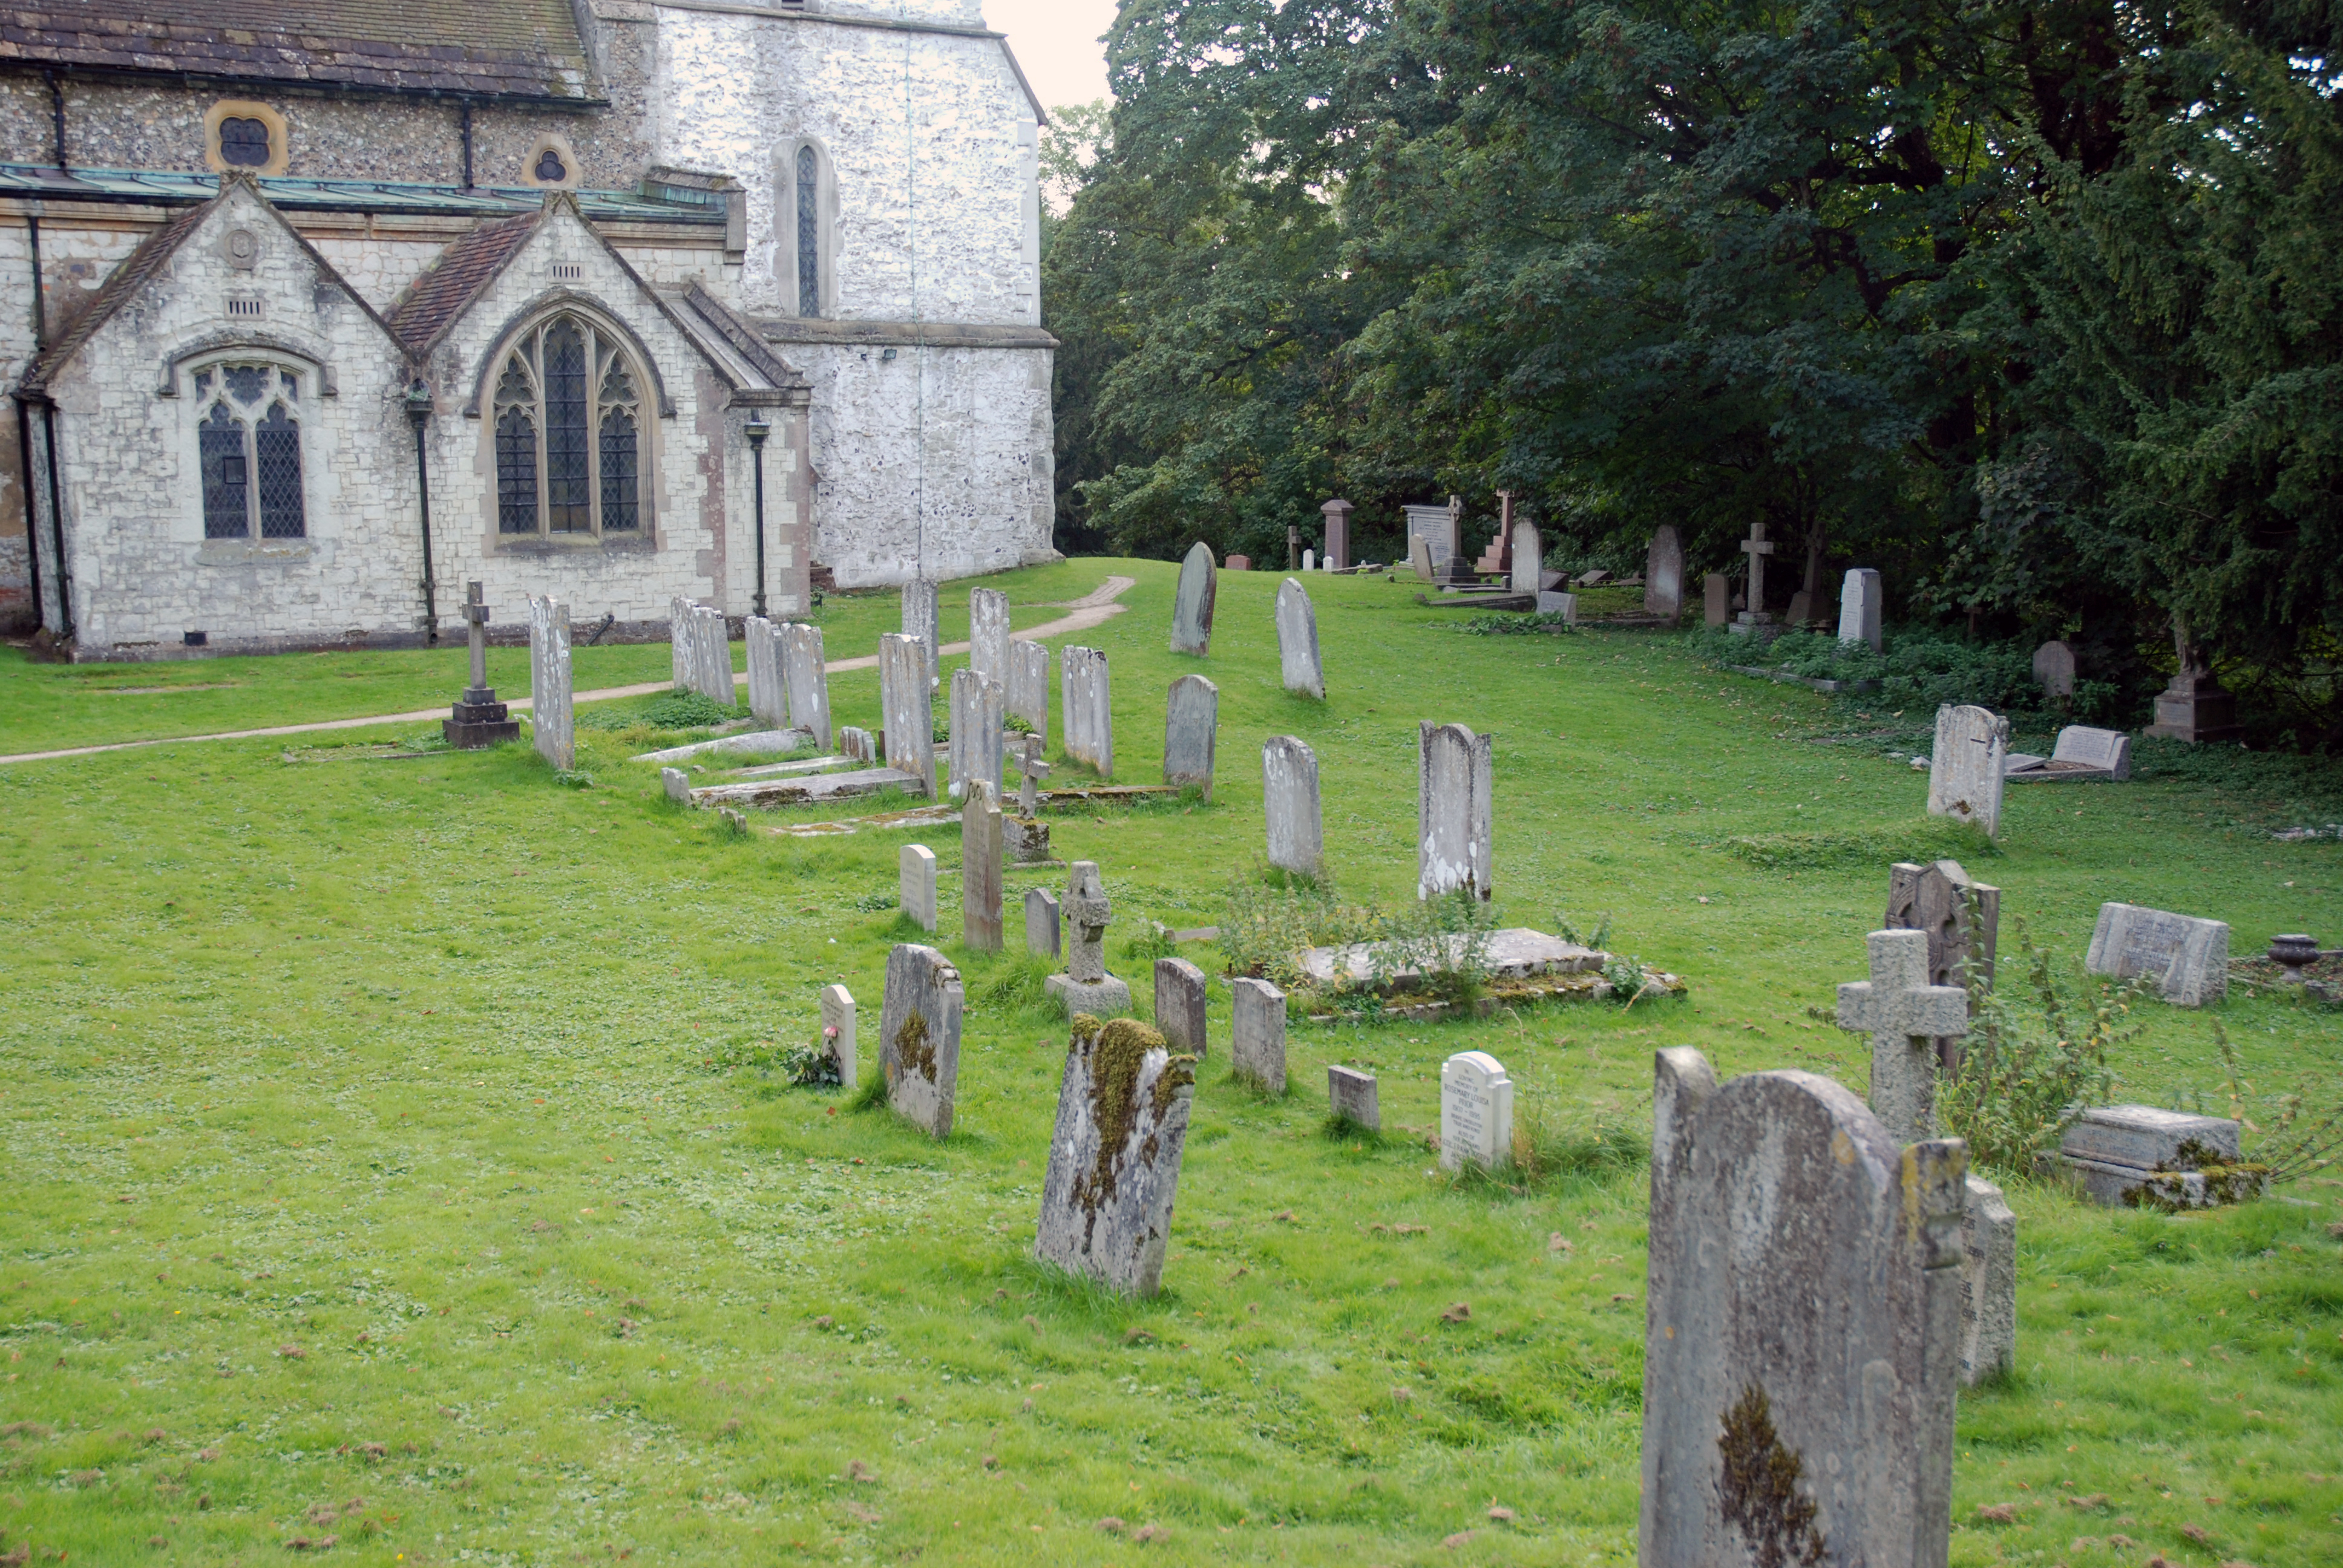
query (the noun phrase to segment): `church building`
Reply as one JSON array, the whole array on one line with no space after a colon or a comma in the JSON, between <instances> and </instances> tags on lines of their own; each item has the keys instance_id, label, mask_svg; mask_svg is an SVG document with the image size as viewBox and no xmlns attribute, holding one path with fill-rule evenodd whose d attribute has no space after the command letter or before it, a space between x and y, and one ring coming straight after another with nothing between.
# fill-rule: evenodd
<instances>
[{"instance_id":1,"label":"church building","mask_svg":"<svg viewBox=\"0 0 2343 1568\"><path fill-rule=\"evenodd\" d=\"M503 621L531 594L566 599L580 640L663 637L675 597L740 615L803 613L812 590L969 575L1052 559L1051 338L1040 326L1039 103L977 0L28 0L0 33L0 363L10 395L0 436L0 618L85 660L417 644L461 637L464 584L478 579Z\"/></svg>"}]
</instances>

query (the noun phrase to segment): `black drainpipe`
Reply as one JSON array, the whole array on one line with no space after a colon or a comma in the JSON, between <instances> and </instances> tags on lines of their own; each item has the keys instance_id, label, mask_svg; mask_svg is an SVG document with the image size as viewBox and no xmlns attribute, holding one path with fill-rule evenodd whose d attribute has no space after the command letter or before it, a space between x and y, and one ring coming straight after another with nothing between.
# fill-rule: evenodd
<instances>
[{"instance_id":1,"label":"black drainpipe","mask_svg":"<svg viewBox=\"0 0 2343 1568\"><path fill-rule=\"evenodd\" d=\"M52 101L53 121L53 147L55 166L60 174L68 172L65 106L61 77L52 70L46 75Z\"/></svg>"},{"instance_id":2,"label":"black drainpipe","mask_svg":"<svg viewBox=\"0 0 2343 1568\"><path fill-rule=\"evenodd\" d=\"M474 146L473 113L471 102L467 98L460 104L460 129L462 165L462 188L467 191L474 190Z\"/></svg>"},{"instance_id":3,"label":"black drainpipe","mask_svg":"<svg viewBox=\"0 0 2343 1568\"><path fill-rule=\"evenodd\" d=\"M60 639L70 640L75 633L70 602L70 572L66 562L58 476L54 402L44 394L40 397L46 447L46 472L57 579L61 626Z\"/></svg>"},{"instance_id":4,"label":"black drainpipe","mask_svg":"<svg viewBox=\"0 0 2343 1568\"><path fill-rule=\"evenodd\" d=\"M14 396L19 437L21 496L27 547L30 590L37 627L43 620L43 597L38 551L36 508L34 503L34 471L30 430L30 405L21 390ZM35 358L45 347L45 316L39 249L39 218L28 215L33 290L32 320Z\"/></svg>"}]
</instances>

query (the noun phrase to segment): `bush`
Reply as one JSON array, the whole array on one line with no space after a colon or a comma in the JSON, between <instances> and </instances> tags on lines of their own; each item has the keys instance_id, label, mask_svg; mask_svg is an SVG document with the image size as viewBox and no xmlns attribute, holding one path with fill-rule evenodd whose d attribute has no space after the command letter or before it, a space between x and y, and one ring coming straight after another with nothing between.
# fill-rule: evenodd
<instances>
[{"instance_id":1,"label":"bush","mask_svg":"<svg viewBox=\"0 0 2343 1568\"><path fill-rule=\"evenodd\" d=\"M2097 997L2079 996L2060 975L2052 952L2034 947L2022 917L2013 920L2024 959L2030 1006L2003 990L1987 990L1979 974L1969 980L1974 1017L1958 1070L1939 1082L1939 1120L1949 1133L1967 1140L1974 1161L2013 1173L2030 1174L2087 1105L2105 1100L2113 1083L2107 1056L2141 1032L2119 1027L2140 987L2099 986Z\"/></svg>"},{"instance_id":2,"label":"bush","mask_svg":"<svg viewBox=\"0 0 2343 1568\"><path fill-rule=\"evenodd\" d=\"M2120 720L2127 707L2122 690L2108 682L2078 681L2075 697L2063 710L2051 707L2032 674L2033 645L2024 638L1978 644L1928 630L1890 632L1877 654L1862 643L1843 644L1832 634L1793 629L1761 648L1720 628L1702 628L1689 639L1696 655L1717 668L1763 667L1812 678L1879 681L1879 691L1864 699L1868 705L1928 712L1944 704L1974 704L2005 715L2053 715L2060 721Z\"/></svg>"},{"instance_id":3,"label":"bush","mask_svg":"<svg viewBox=\"0 0 2343 1568\"><path fill-rule=\"evenodd\" d=\"M583 729L617 731L639 728L677 730L713 728L744 716L745 709L722 704L698 692L680 689L659 695L638 703L619 702L596 704L577 711L574 725Z\"/></svg>"},{"instance_id":4,"label":"bush","mask_svg":"<svg viewBox=\"0 0 2343 1568\"><path fill-rule=\"evenodd\" d=\"M1297 957L1307 947L1342 945L1373 938L1383 923L1373 907L1347 905L1341 900L1330 873L1313 883L1290 878L1275 883L1260 864L1231 882L1219 921L1219 942L1230 973L1263 979L1289 990L1303 981Z\"/></svg>"},{"instance_id":5,"label":"bush","mask_svg":"<svg viewBox=\"0 0 2343 1568\"><path fill-rule=\"evenodd\" d=\"M1378 919L1369 986L1383 995L1403 989L1428 995L1461 1010L1480 997L1491 974L1485 955L1494 927L1494 911L1468 888L1460 888L1436 898L1423 900L1394 917Z\"/></svg>"}]
</instances>

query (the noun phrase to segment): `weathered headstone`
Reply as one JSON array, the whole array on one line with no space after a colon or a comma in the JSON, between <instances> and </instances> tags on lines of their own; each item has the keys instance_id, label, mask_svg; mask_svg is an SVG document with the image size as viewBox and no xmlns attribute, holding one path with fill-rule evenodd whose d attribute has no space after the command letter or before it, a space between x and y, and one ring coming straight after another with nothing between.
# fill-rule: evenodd
<instances>
[{"instance_id":1,"label":"weathered headstone","mask_svg":"<svg viewBox=\"0 0 2343 1568\"><path fill-rule=\"evenodd\" d=\"M952 798L962 798L970 780L988 780L998 788L1005 767L1003 734L1006 693L1000 684L979 676L973 669L963 668L953 671L950 696L950 737L948 753L948 789Z\"/></svg>"},{"instance_id":2,"label":"weathered headstone","mask_svg":"<svg viewBox=\"0 0 2343 1568\"><path fill-rule=\"evenodd\" d=\"M2073 697L2077 664L2073 650L2062 640L2053 639L2043 643L2033 653L2031 664L2032 671L2046 698L2055 700Z\"/></svg>"},{"instance_id":3,"label":"weathered headstone","mask_svg":"<svg viewBox=\"0 0 2343 1568\"><path fill-rule=\"evenodd\" d=\"M1898 1146L1869 1110L1837 1083L1801 1071L1756 1072L1720 1085L1698 1050L1677 1047L1656 1054L1649 1232L1639 1551L1645 1564L1744 1568L1815 1564L1939 1568L1946 1561L1962 1302L1958 1242L1967 1151L1958 1141Z\"/></svg>"},{"instance_id":4,"label":"weathered headstone","mask_svg":"<svg viewBox=\"0 0 2343 1568\"><path fill-rule=\"evenodd\" d=\"M1927 802L1927 813L1977 826L1990 837L1997 835L2004 796L2009 735L2008 720L1976 705L1941 705L1936 715Z\"/></svg>"},{"instance_id":5,"label":"weathered headstone","mask_svg":"<svg viewBox=\"0 0 2343 1568\"><path fill-rule=\"evenodd\" d=\"M558 770L574 767L575 748L570 630L568 604L557 598L532 597L529 600L531 672L531 731L534 749Z\"/></svg>"},{"instance_id":6,"label":"weathered headstone","mask_svg":"<svg viewBox=\"0 0 2343 1568\"><path fill-rule=\"evenodd\" d=\"M820 997L823 1047L834 1062L840 1085L850 1092L859 1083L856 1039L856 1003L843 984L832 984L822 989Z\"/></svg>"},{"instance_id":7,"label":"weathered headstone","mask_svg":"<svg viewBox=\"0 0 2343 1568\"><path fill-rule=\"evenodd\" d=\"M1377 1078L1372 1073L1336 1063L1328 1066L1330 1111L1333 1116L1370 1131L1380 1131Z\"/></svg>"},{"instance_id":8,"label":"weathered headstone","mask_svg":"<svg viewBox=\"0 0 2343 1568\"><path fill-rule=\"evenodd\" d=\"M900 944L892 949L887 964L882 1008L880 1062L891 1108L937 1139L949 1135L953 1121L964 997L960 973L937 950L919 944Z\"/></svg>"},{"instance_id":9,"label":"weathered headstone","mask_svg":"<svg viewBox=\"0 0 2343 1568\"><path fill-rule=\"evenodd\" d=\"M979 588L971 589L970 597L970 639L969 668L983 678L1005 687L1010 674L1011 612L1009 596L1000 589Z\"/></svg>"},{"instance_id":10,"label":"weathered headstone","mask_svg":"<svg viewBox=\"0 0 2343 1568\"><path fill-rule=\"evenodd\" d=\"M1200 1059L1208 1056L1206 976L1195 964L1176 957L1164 957L1155 960L1153 1010L1156 1025L1175 1050L1190 1053Z\"/></svg>"},{"instance_id":11,"label":"weathered headstone","mask_svg":"<svg viewBox=\"0 0 2343 1568\"><path fill-rule=\"evenodd\" d=\"M1216 750L1218 689L1214 683L1199 674L1182 676L1172 683L1168 695L1163 768L1164 783L1174 786L1200 785L1206 800L1212 797Z\"/></svg>"},{"instance_id":12,"label":"weathered headstone","mask_svg":"<svg viewBox=\"0 0 2343 1568\"><path fill-rule=\"evenodd\" d=\"M1883 926L1888 929L1921 930L1928 939L1927 979L1931 985L1967 988L1972 973L1986 990L1992 986L1996 955L2000 889L1975 882L1956 861L1946 859L1926 866L1899 862L1891 867L1890 889ZM1949 1036L1936 1040L1936 1059L1946 1071L1957 1070L1960 1059L1960 1040Z\"/></svg>"},{"instance_id":13,"label":"weathered headstone","mask_svg":"<svg viewBox=\"0 0 2343 1568\"><path fill-rule=\"evenodd\" d=\"M451 717L443 722L443 739L452 749L481 749L518 739L518 722L509 717L509 706L498 701L487 675L487 632L490 611L484 598L484 585L477 579L468 583L465 608L470 669L469 683L461 699L452 706Z\"/></svg>"},{"instance_id":14,"label":"weathered headstone","mask_svg":"<svg viewBox=\"0 0 2343 1568\"><path fill-rule=\"evenodd\" d=\"M1075 861L1071 866L1067 893L1061 906L1062 919L1068 930L1065 939L1067 970L1046 978L1044 993L1062 1000L1070 1016L1085 1013L1102 1018L1130 1011L1131 999L1128 984L1106 971L1104 950L1105 932L1111 921L1111 907L1094 861Z\"/></svg>"},{"instance_id":15,"label":"weathered headstone","mask_svg":"<svg viewBox=\"0 0 2343 1568\"><path fill-rule=\"evenodd\" d=\"M1314 548L1306 548L1302 551L1300 569L1304 573L1314 572L1317 568L1317 558Z\"/></svg>"},{"instance_id":16,"label":"weathered headstone","mask_svg":"<svg viewBox=\"0 0 2343 1568\"><path fill-rule=\"evenodd\" d=\"M1282 736L1270 739L1263 745L1264 805L1268 863L1273 868L1314 879L1323 872L1323 845L1317 761L1311 748L1296 737Z\"/></svg>"},{"instance_id":17,"label":"weathered headstone","mask_svg":"<svg viewBox=\"0 0 2343 1568\"><path fill-rule=\"evenodd\" d=\"M1415 559L1413 542L1421 538L1427 547L1424 574L1427 581L1443 575L1453 558L1461 552L1460 518L1444 506L1413 504L1404 507L1412 560Z\"/></svg>"},{"instance_id":18,"label":"weathered headstone","mask_svg":"<svg viewBox=\"0 0 2343 1568\"><path fill-rule=\"evenodd\" d=\"M1215 609L1217 573L1211 547L1199 540L1186 555L1178 580L1170 646L1174 652L1202 656L1209 652Z\"/></svg>"},{"instance_id":19,"label":"weathered headstone","mask_svg":"<svg viewBox=\"0 0 2343 1568\"><path fill-rule=\"evenodd\" d=\"M823 635L820 628L800 623L784 623L778 633L781 683L786 695L789 723L810 733L815 748L827 752L833 742L828 694Z\"/></svg>"},{"instance_id":20,"label":"weathered headstone","mask_svg":"<svg viewBox=\"0 0 2343 1568\"><path fill-rule=\"evenodd\" d=\"M932 850L920 844L906 844L899 851L899 902L900 910L923 929L933 933L938 928L938 861Z\"/></svg>"},{"instance_id":21,"label":"weathered headstone","mask_svg":"<svg viewBox=\"0 0 2343 1568\"><path fill-rule=\"evenodd\" d=\"M901 635L918 639L923 647L925 674L930 694L939 685L940 635L939 584L930 580L915 578L904 584L901 592Z\"/></svg>"},{"instance_id":22,"label":"weathered headstone","mask_svg":"<svg viewBox=\"0 0 2343 1568\"><path fill-rule=\"evenodd\" d=\"M694 653L697 661L694 675L694 689L712 700L729 708L737 705L737 693L732 675L728 621L722 612L709 606L696 606L691 609L694 621Z\"/></svg>"},{"instance_id":23,"label":"weathered headstone","mask_svg":"<svg viewBox=\"0 0 2343 1568\"><path fill-rule=\"evenodd\" d=\"M1843 582L1837 638L1842 644L1863 643L1877 653L1883 647L1883 591L1880 573L1875 568L1849 568Z\"/></svg>"},{"instance_id":24,"label":"weathered headstone","mask_svg":"<svg viewBox=\"0 0 2343 1568\"><path fill-rule=\"evenodd\" d=\"M1435 726L1426 721L1419 724L1419 900L1429 900L1453 889L1469 887L1483 902L1493 898L1493 738L1459 724Z\"/></svg>"},{"instance_id":25,"label":"weathered headstone","mask_svg":"<svg viewBox=\"0 0 2343 1568\"><path fill-rule=\"evenodd\" d=\"M1232 1005L1231 1071L1282 1096L1286 1091L1285 1034L1286 1029L1285 992L1266 981L1242 976L1230 981Z\"/></svg>"},{"instance_id":26,"label":"weathered headstone","mask_svg":"<svg viewBox=\"0 0 2343 1568\"><path fill-rule=\"evenodd\" d=\"M1567 592L1542 590L1536 594L1534 601L1535 612L1540 615L1560 615L1565 624L1574 625L1577 621L1576 595Z\"/></svg>"},{"instance_id":27,"label":"weathered headstone","mask_svg":"<svg viewBox=\"0 0 2343 1568\"><path fill-rule=\"evenodd\" d=\"M1971 1173L1965 1179L1962 1231L1963 1328L1959 1360L1961 1384L1970 1386L2014 1369L2016 1355L2016 1220L2001 1189Z\"/></svg>"},{"instance_id":28,"label":"weathered headstone","mask_svg":"<svg viewBox=\"0 0 2343 1568\"><path fill-rule=\"evenodd\" d=\"M1154 1030L1128 1018L1107 1022L1079 1014L1073 1024L1045 1178L1034 1255L1038 1260L1136 1296L1152 1296L1160 1287L1193 1092L1193 1063Z\"/></svg>"},{"instance_id":29,"label":"weathered headstone","mask_svg":"<svg viewBox=\"0 0 2343 1568\"><path fill-rule=\"evenodd\" d=\"M1811 618L1812 597L1806 590L1801 588L1794 592L1785 616L1785 624L1794 628L1804 628Z\"/></svg>"},{"instance_id":30,"label":"weathered headstone","mask_svg":"<svg viewBox=\"0 0 2343 1568\"><path fill-rule=\"evenodd\" d=\"M672 684L677 690L691 690L696 660L693 647L693 624L689 602L679 595L670 598L670 640Z\"/></svg>"},{"instance_id":31,"label":"weathered headstone","mask_svg":"<svg viewBox=\"0 0 2343 1568\"><path fill-rule=\"evenodd\" d=\"M2239 1123L2228 1119L2195 1115L2141 1105L2089 1107L2062 1135L2058 1166L2077 1180L2086 1194L2102 1204L2171 1211L2246 1201L2260 1196L2268 1183L2268 1167L2242 1161Z\"/></svg>"},{"instance_id":32,"label":"weathered headstone","mask_svg":"<svg viewBox=\"0 0 2343 1568\"><path fill-rule=\"evenodd\" d=\"M749 705L752 716L763 726L772 729L789 728L787 694L781 675L779 649L774 624L767 618L751 616L744 621L745 660L747 665Z\"/></svg>"},{"instance_id":33,"label":"weathered headstone","mask_svg":"<svg viewBox=\"0 0 2343 1568\"><path fill-rule=\"evenodd\" d=\"M1027 890L1023 902L1026 949L1027 952L1056 960L1061 956L1060 905L1055 896L1046 890L1036 888Z\"/></svg>"},{"instance_id":34,"label":"weathered headstone","mask_svg":"<svg viewBox=\"0 0 2343 1568\"><path fill-rule=\"evenodd\" d=\"M1280 586L1273 610L1280 648L1282 683L1286 691L1323 700L1325 690L1313 606L1304 585L1290 577Z\"/></svg>"},{"instance_id":35,"label":"weathered headstone","mask_svg":"<svg viewBox=\"0 0 2343 1568\"><path fill-rule=\"evenodd\" d=\"M1512 568L1509 587L1512 593L1534 595L1540 588L1544 558L1541 535L1534 524L1524 518L1513 522L1512 529Z\"/></svg>"},{"instance_id":36,"label":"weathered headstone","mask_svg":"<svg viewBox=\"0 0 2343 1568\"><path fill-rule=\"evenodd\" d=\"M969 779L962 809L962 855L961 879L964 945L974 950L999 951L1003 944L1002 886L1002 819L997 785L979 777Z\"/></svg>"},{"instance_id":37,"label":"weathered headstone","mask_svg":"<svg viewBox=\"0 0 2343 1568\"><path fill-rule=\"evenodd\" d=\"M1230 554L1224 559L1223 569L1234 572L1248 571L1252 569L1252 561L1250 557L1241 554Z\"/></svg>"},{"instance_id":38,"label":"weathered headstone","mask_svg":"<svg viewBox=\"0 0 2343 1568\"><path fill-rule=\"evenodd\" d=\"M1705 625L1715 628L1727 626L1732 615L1730 581L1723 573L1708 573L1704 578L1704 614Z\"/></svg>"},{"instance_id":39,"label":"weathered headstone","mask_svg":"<svg viewBox=\"0 0 2343 1568\"><path fill-rule=\"evenodd\" d=\"M1513 1086L1502 1065L1485 1051L1473 1050L1452 1055L1443 1065L1439 1163L1447 1170L1459 1170L1468 1163L1492 1170L1512 1160Z\"/></svg>"},{"instance_id":40,"label":"weathered headstone","mask_svg":"<svg viewBox=\"0 0 2343 1568\"><path fill-rule=\"evenodd\" d=\"M1346 571L1353 565L1350 546L1350 519L1354 508L1347 500L1334 498L1322 503L1321 510L1324 519L1324 567L1330 572Z\"/></svg>"},{"instance_id":41,"label":"weathered headstone","mask_svg":"<svg viewBox=\"0 0 2343 1568\"><path fill-rule=\"evenodd\" d=\"M1048 731L1048 698L1049 651L1044 644L1019 639L1010 644L1009 676L1006 687L1007 713L1023 719L1046 746Z\"/></svg>"},{"instance_id":42,"label":"weathered headstone","mask_svg":"<svg viewBox=\"0 0 2343 1568\"><path fill-rule=\"evenodd\" d=\"M1429 584L1434 580L1436 569L1432 552L1432 543L1429 538L1420 535L1410 538L1409 550L1410 568L1420 581Z\"/></svg>"},{"instance_id":43,"label":"weathered headstone","mask_svg":"<svg viewBox=\"0 0 2343 1568\"><path fill-rule=\"evenodd\" d=\"M1935 1136L1938 1037L1965 1037L1968 1027L1967 996L1965 989L1929 983L1929 940L1926 931L1885 929L1867 936L1869 980L1838 986L1838 1027L1868 1035L1872 1048L1868 1104L1890 1136L1900 1143Z\"/></svg>"},{"instance_id":44,"label":"weathered headstone","mask_svg":"<svg viewBox=\"0 0 2343 1568\"><path fill-rule=\"evenodd\" d=\"M671 767L662 767L660 774L665 797L670 801L688 806L691 804L691 788L689 776L683 769Z\"/></svg>"},{"instance_id":45,"label":"weathered headstone","mask_svg":"<svg viewBox=\"0 0 2343 1568\"><path fill-rule=\"evenodd\" d=\"M1684 591L1684 556L1677 532L1672 525L1661 525L1654 532L1647 553L1644 601L1644 612L1674 622L1682 614Z\"/></svg>"},{"instance_id":46,"label":"weathered headstone","mask_svg":"<svg viewBox=\"0 0 2343 1568\"><path fill-rule=\"evenodd\" d=\"M1113 773L1113 756L1110 674L1107 655L1101 650L1069 645L1061 651L1062 744L1068 756L1110 779Z\"/></svg>"},{"instance_id":47,"label":"weathered headstone","mask_svg":"<svg viewBox=\"0 0 2343 1568\"><path fill-rule=\"evenodd\" d=\"M2157 980L2165 1000L2181 1006L2199 1006L2226 997L2230 927L2226 923L2117 902L2102 904L2085 961L2086 971L2121 980L2146 977Z\"/></svg>"},{"instance_id":48,"label":"weathered headstone","mask_svg":"<svg viewBox=\"0 0 2343 1568\"><path fill-rule=\"evenodd\" d=\"M920 792L932 797L935 792L933 720L927 650L917 639L898 634L883 634L880 639L880 685L885 756L890 767L921 779Z\"/></svg>"},{"instance_id":49,"label":"weathered headstone","mask_svg":"<svg viewBox=\"0 0 2343 1568\"><path fill-rule=\"evenodd\" d=\"M881 753L880 739L870 731L858 727L847 726L839 729L837 744L840 754L851 759L868 762L877 762Z\"/></svg>"}]
</instances>

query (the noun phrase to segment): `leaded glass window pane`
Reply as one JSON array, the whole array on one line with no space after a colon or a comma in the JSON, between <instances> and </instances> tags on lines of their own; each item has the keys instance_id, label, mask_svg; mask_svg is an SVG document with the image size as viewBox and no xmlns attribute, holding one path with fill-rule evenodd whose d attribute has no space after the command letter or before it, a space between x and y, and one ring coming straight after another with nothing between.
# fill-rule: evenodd
<instances>
[{"instance_id":1,"label":"leaded glass window pane","mask_svg":"<svg viewBox=\"0 0 2343 1568\"><path fill-rule=\"evenodd\" d=\"M289 417L286 406L281 401L272 406L266 417L254 427L260 530L263 539L305 538L298 425Z\"/></svg>"},{"instance_id":2,"label":"leaded glass window pane","mask_svg":"<svg viewBox=\"0 0 2343 1568\"><path fill-rule=\"evenodd\" d=\"M496 427L496 445L499 532L506 534L535 534L538 529L537 433L527 411L519 407L507 407L499 416Z\"/></svg>"},{"instance_id":3,"label":"leaded glass window pane","mask_svg":"<svg viewBox=\"0 0 2343 1568\"><path fill-rule=\"evenodd\" d=\"M799 148L796 163L796 202L799 316L814 317L820 314L820 276L819 240L819 157L810 146Z\"/></svg>"},{"instance_id":4,"label":"leaded glass window pane","mask_svg":"<svg viewBox=\"0 0 2343 1568\"><path fill-rule=\"evenodd\" d=\"M206 538L248 538L250 534L246 427L224 404L215 406L198 431Z\"/></svg>"},{"instance_id":5,"label":"leaded glass window pane","mask_svg":"<svg viewBox=\"0 0 2343 1568\"><path fill-rule=\"evenodd\" d=\"M236 402L249 406L258 406L267 390L271 374L269 367L263 366L232 366L222 368L226 391Z\"/></svg>"},{"instance_id":6,"label":"leaded glass window pane","mask_svg":"<svg viewBox=\"0 0 2343 1568\"><path fill-rule=\"evenodd\" d=\"M221 160L233 167L263 167L268 163L270 156L269 135L266 123L256 118L236 116L225 118L220 123L218 135Z\"/></svg>"},{"instance_id":7,"label":"leaded glass window pane","mask_svg":"<svg viewBox=\"0 0 2343 1568\"><path fill-rule=\"evenodd\" d=\"M634 530L638 526L638 431L632 410L623 407L610 407L604 412L600 430L600 494L603 530Z\"/></svg>"},{"instance_id":8,"label":"leaded glass window pane","mask_svg":"<svg viewBox=\"0 0 2343 1568\"><path fill-rule=\"evenodd\" d=\"M548 524L554 532L591 532L588 440L590 429L584 336L577 321L563 317L546 331L544 342Z\"/></svg>"}]
</instances>

